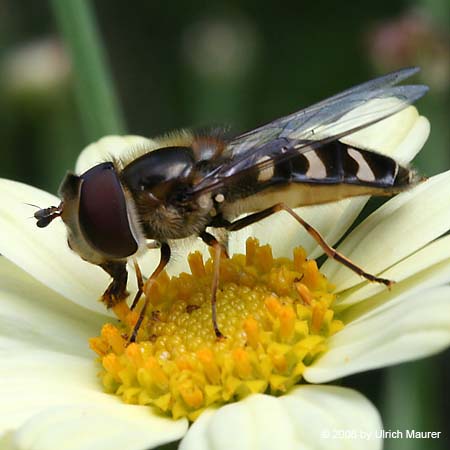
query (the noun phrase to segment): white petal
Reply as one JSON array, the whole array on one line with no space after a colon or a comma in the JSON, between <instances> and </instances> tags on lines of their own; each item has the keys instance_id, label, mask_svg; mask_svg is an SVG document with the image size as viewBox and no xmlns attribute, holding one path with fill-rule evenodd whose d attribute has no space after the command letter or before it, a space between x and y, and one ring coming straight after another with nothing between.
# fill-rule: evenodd
<instances>
[{"instance_id":1,"label":"white petal","mask_svg":"<svg viewBox=\"0 0 450 450\"><path fill-rule=\"evenodd\" d=\"M180 445L180 450L252 450L292 449L301 450L341 449L352 450L361 449L366 450L381 449L383 443L375 437L377 430L381 429L381 421L375 408L360 394L352 390L333 386L301 386L294 389L287 395L277 398L266 395L253 395L242 401L223 407L216 411L207 411L193 424ZM354 433L347 439L343 439L339 433Z\"/></svg>"},{"instance_id":2,"label":"white petal","mask_svg":"<svg viewBox=\"0 0 450 450\"><path fill-rule=\"evenodd\" d=\"M117 450L138 450L149 449L179 439L185 434L187 427L187 421L181 420L176 422L169 419L164 419L152 414L149 408L137 406L118 404L113 407L99 407L94 404L87 404L74 406L62 406L48 409L28 420L15 434L13 439L16 446L22 450L96 450L100 449Z\"/></svg>"},{"instance_id":3,"label":"white petal","mask_svg":"<svg viewBox=\"0 0 450 450\"><path fill-rule=\"evenodd\" d=\"M88 338L99 334L102 325L108 318L78 306L38 282L15 265L4 258L0 258L0 278L2 282L0 289L0 301L2 306L0 310L0 351L6 352L11 351L11 347L31 346L38 348L62 352L92 358L92 353L88 347Z\"/></svg>"},{"instance_id":4,"label":"white petal","mask_svg":"<svg viewBox=\"0 0 450 450\"><path fill-rule=\"evenodd\" d=\"M43 350L35 347L14 341L7 342L2 338L1 347L2 359L0 365L1 380L0 391L2 398L2 409L9 414L0 414L0 431L15 429L31 417L49 407L68 404L92 403L93 404L105 402L109 404L114 404L114 397L103 393L96 377L98 369L95 365L95 355L91 359L62 353Z\"/></svg>"},{"instance_id":5,"label":"white petal","mask_svg":"<svg viewBox=\"0 0 450 450\"><path fill-rule=\"evenodd\" d=\"M56 220L47 227L42 229L37 228L33 216L35 209L25 203L31 203L42 207L46 207L59 204L59 199L43 191L21 183L0 179L0 198L2 205L0 216L0 253L47 286L76 303L92 310L105 312L104 306L97 301L109 282L109 277L99 268L83 261L67 247L66 230L62 221Z\"/></svg>"},{"instance_id":6,"label":"white petal","mask_svg":"<svg viewBox=\"0 0 450 450\"><path fill-rule=\"evenodd\" d=\"M412 189L393 198L372 214L349 235L338 249L343 254L372 274L378 274L413 253L444 233L450 228L450 170L432 178ZM323 272L328 276L337 287L337 292L344 290L361 282L361 278L336 261L328 260L322 267Z\"/></svg>"},{"instance_id":7,"label":"white petal","mask_svg":"<svg viewBox=\"0 0 450 450\"><path fill-rule=\"evenodd\" d=\"M450 281L450 257L443 261L435 264L425 270L421 271L397 284L390 290L385 290L374 296L364 300L339 313L339 317L346 323L355 323L362 320L366 320L373 315L379 314L385 309L406 301L410 298L441 286L448 285Z\"/></svg>"},{"instance_id":8,"label":"white petal","mask_svg":"<svg viewBox=\"0 0 450 450\"><path fill-rule=\"evenodd\" d=\"M416 292L401 301L384 307L367 317L347 325L338 333L329 340L329 350L310 367L305 371L304 376L307 381L315 383L327 382L351 374L395 364L424 357L440 351L450 345L450 286L442 286Z\"/></svg>"},{"instance_id":9,"label":"white petal","mask_svg":"<svg viewBox=\"0 0 450 450\"><path fill-rule=\"evenodd\" d=\"M334 386L299 386L287 395L280 398L281 401L288 410L295 429L300 431L297 441L306 442L306 448L317 449L356 449L373 450L382 448L382 441L375 435L382 427L381 419L377 410L363 395L351 389ZM345 440L337 433L331 433L338 430L349 433ZM330 432L329 438L326 433L322 434L324 430ZM319 445L317 443L317 436L320 436Z\"/></svg>"},{"instance_id":10,"label":"white petal","mask_svg":"<svg viewBox=\"0 0 450 450\"><path fill-rule=\"evenodd\" d=\"M404 137L405 138L394 147L392 142L389 143L381 153L385 153L394 157L397 161L403 165L408 165L420 151L428 139L430 132L430 124L427 118L420 115L414 125Z\"/></svg>"},{"instance_id":11,"label":"white petal","mask_svg":"<svg viewBox=\"0 0 450 450\"><path fill-rule=\"evenodd\" d=\"M7 358L4 354L0 365L2 409L8 413L0 415L0 433L12 429L19 429L13 438L20 449L43 449L48 450L70 448L78 449L93 448L103 448L101 442L117 441L117 445L107 448L119 448L141 449L180 438L186 430L187 422L183 420L177 422L159 417L148 407L125 405L117 397L103 393L97 378L98 368L94 362L95 356L91 359L72 356L61 353L44 351L31 347L17 349L11 344ZM124 441L135 442L136 446L128 447L124 445ZM30 446L34 441L38 447ZM61 432L60 439L55 436ZM113 440L110 436L116 432ZM70 447L68 443L73 443L74 447ZM97 429L91 428L93 423Z\"/></svg>"},{"instance_id":12,"label":"white petal","mask_svg":"<svg viewBox=\"0 0 450 450\"><path fill-rule=\"evenodd\" d=\"M126 136L111 135L101 138L100 140L89 145L80 153L76 165L75 172L79 174L83 173L90 168L98 164L109 160L119 158L127 153L140 148L145 145L150 145L152 141L143 137L130 135Z\"/></svg>"},{"instance_id":13,"label":"white petal","mask_svg":"<svg viewBox=\"0 0 450 450\"><path fill-rule=\"evenodd\" d=\"M411 290L412 286L419 286L425 283L429 286L440 284L444 284L450 280L450 234L431 243L393 266L381 274L385 278L397 281L392 290L396 297L401 292L407 290ZM378 283L368 283L361 286L343 293L339 296L335 304L335 309L341 311L351 306L362 302L369 303L367 299L371 298L370 302L372 307L375 302L373 297L377 296L376 304L381 303L381 297L387 301L391 301L392 296L385 286Z\"/></svg>"},{"instance_id":14,"label":"white petal","mask_svg":"<svg viewBox=\"0 0 450 450\"><path fill-rule=\"evenodd\" d=\"M377 294L355 304L340 312L339 317L347 324L354 324L359 322L368 320L372 316L381 314L386 309L391 308L400 303L408 302L410 298L446 285L450 282L450 258L447 258L442 261L438 262L430 267L416 273L398 283L390 290L385 289ZM413 256L423 255L425 260L429 255L425 249ZM413 258L409 258L403 262L407 266L414 266L411 263Z\"/></svg>"}]
</instances>

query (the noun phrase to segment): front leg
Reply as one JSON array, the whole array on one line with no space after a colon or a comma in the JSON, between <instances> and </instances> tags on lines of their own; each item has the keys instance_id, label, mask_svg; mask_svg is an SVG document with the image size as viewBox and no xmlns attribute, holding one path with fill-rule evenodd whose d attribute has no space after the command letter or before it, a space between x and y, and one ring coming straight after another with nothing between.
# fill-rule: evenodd
<instances>
[{"instance_id":1,"label":"front leg","mask_svg":"<svg viewBox=\"0 0 450 450\"><path fill-rule=\"evenodd\" d=\"M103 294L101 300L106 306L108 309L113 308L120 303L127 299L128 296L127 285L128 274L126 268L126 261L107 261L99 266L112 277L112 281Z\"/></svg>"},{"instance_id":2,"label":"front leg","mask_svg":"<svg viewBox=\"0 0 450 450\"><path fill-rule=\"evenodd\" d=\"M133 328L131 335L129 339L129 343L132 343L136 341L137 335L146 313L146 311L150 303L150 297L147 293L149 292L151 287L159 275L164 269L168 263L170 259L171 255L171 251L170 246L166 243L162 243L160 249L160 261L158 265L152 274L146 282L144 288L146 292L146 296L144 304L140 311L138 319L136 323Z\"/></svg>"}]
</instances>

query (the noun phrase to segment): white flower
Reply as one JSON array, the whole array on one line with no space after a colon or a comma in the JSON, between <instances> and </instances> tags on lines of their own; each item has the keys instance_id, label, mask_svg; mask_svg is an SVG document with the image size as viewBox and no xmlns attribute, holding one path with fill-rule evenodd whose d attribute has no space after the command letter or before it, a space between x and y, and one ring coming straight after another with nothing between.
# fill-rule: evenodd
<instances>
[{"instance_id":1,"label":"white flower","mask_svg":"<svg viewBox=\"0 0 450 450\"><path fill-rule=\"evenodd\" d=\"M176 421L159 416L149 407L126 405L119 398L104 393L96 377L97 368L87 344L88 337L97 335L103 323L109 319L102 304L96 302L108 283L108 277L98 268L84 262L67 248L64 225L59 221L40 231L29 217L34 212L25 202L45 207L59 202L54 196L22 184L0 179L1 212L0 217L0 298L0 361L2 412L0 419L0 447L7 449L59 450L70 449L145 449L180 439L182 449L274 448L293 449L380 449L383 443L374 434L382 425L377 411L363 396L352 390L333 386L301 385L279 398L258 394L203 414L189 429L186 418ZM304 371L304 378L311 383L328 382L349 374L423 357L439 351L450 344L450 236L443 236L450 227L450 172L445 172L390 200L370 216L347 237L338 249L369 272L398 281L391 290L377 284L368 284L334 261L327 261L321 269L337 287L339 294L336 308L347 325L329 340L329 350ZM349 141L392 154L401 161L408 163L420 149L428 136L429 123L411 106L395 116L349 137ZM301 243L314 258L321 254L316 244L294 221L280 214L232 235L231 252L242 251L246 236L252 235L272 244L275 255L290 254L293 247ZM301 215L320 230L330 245L336 243L363 208L367 198L358 198L302 210ZM77 162L77 171L84 171L107 155L120 153L145 140L138 137L107 137L85 149ZM156 254L148 252L143 270L149 274L156 262ZM170 269L175 273L183 268L185 258L178 256ZM339 430L357 433L347 440L338 439ZM278 230L282 222L282 240L269 230Z\"/></svg>"}]
</instances>

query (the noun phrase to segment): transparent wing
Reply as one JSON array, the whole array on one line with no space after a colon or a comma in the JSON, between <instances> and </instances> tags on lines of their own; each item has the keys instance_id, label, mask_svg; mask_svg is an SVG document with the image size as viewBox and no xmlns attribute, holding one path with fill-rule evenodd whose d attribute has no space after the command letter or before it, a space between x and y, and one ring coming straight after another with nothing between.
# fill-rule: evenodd
<instances>
[{"instance_id":1,"label":"transparent wing","mask_svg":"<svg viewBox=\"0 0 450 450\"><path fill-rule=\"evenodd\" d=\"M400 82L418 72L420 68L407 68L372 80L351 88L302 110L276 120L234 138L229 145L229 150L233 156L244 153L250 148L261 145L278 137L296 138L308 140L324 133L332 134L335 127L341 126L349 130L359 127L364 124L368 125L397 112L416 100L426 92L427 88L423 86L408 86L392 87ZM354 112L350 117L345 117L349 112ZM387 99L391 100L388 104Z\"/></svg>"},{"instance_id":2,"label":"transparent wing","mask_svg":"<svg viewBox=\"0 0 450 450\"><path fill-rule=\"evenodd\" d=\"M303 150L305 151L343 137L382 120L400 111L424 95L428 89L425 85L414 85L394 86L398 83L416 73L419 68L407 68L375 79L349 89L309 107L274 121L234 138L228 143L224 158L224 162L203 179L194 189L195 192L211 191L219 187L230 177L244 176L247 171L256 169L261 170L277 162L291 158Z\"/></svg>"}]
</instances>

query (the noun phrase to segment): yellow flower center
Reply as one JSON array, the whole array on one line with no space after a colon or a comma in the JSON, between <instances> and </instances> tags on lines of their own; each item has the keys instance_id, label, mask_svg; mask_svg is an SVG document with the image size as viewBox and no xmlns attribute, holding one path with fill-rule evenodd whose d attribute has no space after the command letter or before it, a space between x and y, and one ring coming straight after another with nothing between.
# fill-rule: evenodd
<instances>
[{"instance_id":1,"label":"yellow flower center","mask_svg":"<svg viewBox=\"0 0 450 450\"><path fill-rule=\"evenodd\" d=\"M326 350L327 338L343 327L343 322L334 319L332 286L319 271L315 261L306 259L306 252L301 248L294 249L293 261L286 258L273 259L270 246L260 246L255 239L248 239L245 255L237 254L229 259L221 259L219 287L217 297L217 318L219 327L226 339L217 339L212 326L210 298L213 268L212 258L205 263L198 252L189 256L191 274L183 273L170 279L166 273L160 275L147 294L151 296L152 304L140 329L137 342L127 346L127 339L131 332L130 324L135 323L138 312L134 311L118 327L107 323L103 328L100 336L90 340L91 347L100 357L102 367L101 378L106 391L119 395L128 403L154 406L175 418L184 417L195 420L204 409L240 399L250 394L267 392L276 395L283 393L300 381L305 367Z\"/></svg>"}]
</instances>

